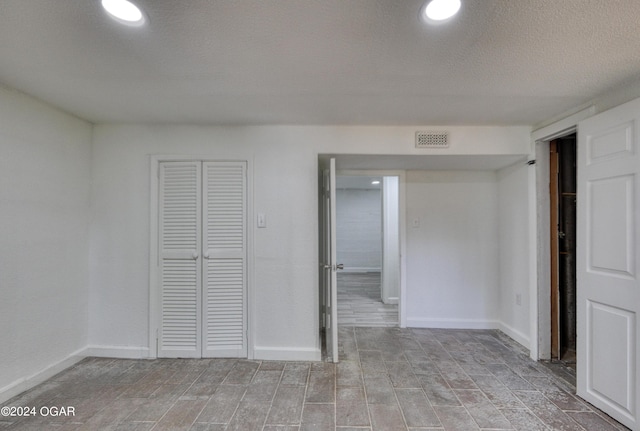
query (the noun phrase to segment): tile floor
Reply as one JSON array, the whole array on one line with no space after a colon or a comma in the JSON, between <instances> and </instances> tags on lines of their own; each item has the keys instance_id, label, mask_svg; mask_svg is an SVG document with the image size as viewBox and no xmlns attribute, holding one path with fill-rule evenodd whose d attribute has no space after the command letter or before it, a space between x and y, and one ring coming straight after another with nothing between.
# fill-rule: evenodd
<instances>
[{"instance_id":1,"label":"tile floor","mask_svg":"<svg viewBox=\"0 0 640 431\"><path fill-rule=\"evenodd\" d=\"M354 273L339 272L337 281L338 301L338 321L340 326L386 327L393 327L398 326L398 305L384 304L380 297L380 272Z\"/></svg>"},{"instance_id":2,"label":"tile floor","mask_svg":"<svg viewBox=\"0 0 640 431\"><path fill-rule=\"evenodd\" d=\"M502 333L495 331L340 327L340 363L259 361L224 359L181 359L133 360L88 358L33 389L7 402L3 406L74 407L76 416L0 418L0 430L102 430L125 431L159 430L228 431L277 431L474 430L622 430L626 429L576 397L542 365L529 360L525 351Z\"/></svg>"}]
</instances>

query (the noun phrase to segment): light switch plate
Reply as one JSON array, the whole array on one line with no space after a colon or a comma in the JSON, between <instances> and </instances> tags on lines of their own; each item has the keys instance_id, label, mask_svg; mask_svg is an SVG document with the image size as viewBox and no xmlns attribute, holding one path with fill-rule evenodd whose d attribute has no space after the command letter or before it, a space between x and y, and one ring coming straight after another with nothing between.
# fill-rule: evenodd
<instances>
[{"instance_id":1,"label":"light switch plate","mask_svg":"<svg viewBox=\"0 0 640 431\"><path fill-rule=\"evenodd\" d=\"M257 227L260 228L266 228L266 215L263 213L258 213L257 216Z\"/></svg>"}]
</instances>

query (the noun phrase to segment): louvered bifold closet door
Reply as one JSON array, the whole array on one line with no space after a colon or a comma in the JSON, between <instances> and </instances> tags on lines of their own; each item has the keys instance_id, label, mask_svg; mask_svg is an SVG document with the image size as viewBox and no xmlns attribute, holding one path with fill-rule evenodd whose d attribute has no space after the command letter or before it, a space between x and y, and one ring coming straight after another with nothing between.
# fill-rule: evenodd
<instances>
[{"instance_id":1,"label":"louvered bifold closet door","mask_svg":"<svg viewBox=\"0 0 640 431\"><path fill-rule=\"evenodd\" d=\"M203 167L203 312L203 357L247 357L246 322L246 291L247 287L246 272L246 215L247 211L246 184L246 162L204 162Z\"/></svg>"},{"instance_id":2,"label":"louvered bifold closet door","mask_svg":"<svg viewBox=\"0 0 640 431\"><path fill-rule=\"evenodd\" d=\"M201 245L201 162L160 162L159 181L159 245L161 304L160 316L161 320L158 336L158 357L201 357L201 351L201 261L200 255Z\"/></svg>"}]
</instances>

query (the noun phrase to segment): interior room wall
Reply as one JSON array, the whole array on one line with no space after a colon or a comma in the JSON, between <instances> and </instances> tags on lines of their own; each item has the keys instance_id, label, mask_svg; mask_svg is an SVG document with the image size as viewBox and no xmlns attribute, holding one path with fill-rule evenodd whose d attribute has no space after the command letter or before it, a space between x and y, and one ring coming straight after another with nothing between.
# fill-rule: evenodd
<instances>
[{"instance_id":1,"label":"interior room wall","mask_svg":"<svg viewBox=\"0 0 640 431\"><path fill-rule=\"evenodd\" d=\"M529 317L530 303L529 283L530 278L529 257L530 250L528 240L529 236L528 223L530 198L526 192L529 179L529 170L536 167L527 165L524 161L498 171L498 217L500 289L499 296L499 318L502 330L517 341L528 348L530 344L530 321Z\"/></svg>"},{"instance_id":2,"label":"interior room wall","mask_svg":"<svg viewBox=\"0 0 640 431\"><path fill-rule=\"evenodd\" d=\"M169 125L102 125L94 126L92 161L92 207L89 308L89 353L99 355L141 357L153 356L155 352L149 350L149 315L150 155L192 155L199 159L248 159L254 180L251 186L249 225L250 255L249 304L249 347L254 358L320 359L318 284L318 154L426 154L414 148L415 127L354 127L288 126L213 127ZM451 149L437 149L436 154L526 154L529 149L529 131L527 127L450 127ZM496 253L484 235L495 237L493 224L486 222L493 233L481 234L480 243L489 247L490 262L471 304L453 309L455 319L470 308L473 319L484 319L495 305L496 295L488 286L490 278L495 287ZM472 209L481 211L480 218L486 223L485 206L492 208L491 217L495 215L495 177L483 174L452 187L462 190L469 187L469 192L460 194L474 202ZM256 229L255 216L258 212L266 214L267 228ZM413 277L408 288L411 292L422 290L421 279ZM453 254L457 260L468 257L463 247L456 245ZM464 270L466 279L478 276L477 263L472 262L475 271ZM447 185L440 184L431 192L443 197ZM459 219L461 215L442 210L443 218ZM417 266L423 265L420 255L424 250L417 246ZM430 194L419 192L414 200L421 201ZM475 183L476 177L483 178L487 182ZM480 203L486 194L490 202Z\"/></svg>"},{"instance_id":3,"label":"interior room wall","mask_svg":"<svg viewBox=\"0 0 640 431\"><path fill-rule=\"evenodd\" d=\"M337 241L337 259L339 263L344 263L344 272L377 272L381 271L382 245L382 206L380 189L375 190L357 189L337 189L336 193Z\"/></svg>"},{"instance_id":4,"label":"interior room wall","mask_svg":"<svg viewBox=\"0 0 640 431\"><path fill-rule=\"evenodd\" d=\"M2 220L0 227L0 363L0 401L5 400L73 363L87 343L89 209L90 205L91 125L20 93L0 87L0 196Z\"/></svg>"},{"instance_id":5,"label":"interior room wall","mask_svg":"<svg viewBox=\"0 0 640 431\"><path fill-rule=\"evenodd\" d=\"M149 352L149 231L150 155L192 155L197 159L222 160L248 160L253 182L250 186L249 235L249 342L251 355L262 358L320 359L316 320L317 310L317 157L311 148L244 128L169 126L96 126L93 159L94 172L93 188L90 311L90 350L93 354L138 357L154 356L155 352ZM266 228L257 229L255 215L259 212L266 215Z\"/></svg>"},{"instance_id":6,"label":"interior room wall","mask_svg":"<svg viewBox=\"0 0 640 431\"><path fill-rule=\"evenodd\" d=\"M406 176L407 214L407 262L406 315L407 327L497 328L499 294L498 203L497 177L495 171L408 171Z\"/></svg>"}]
</instances>

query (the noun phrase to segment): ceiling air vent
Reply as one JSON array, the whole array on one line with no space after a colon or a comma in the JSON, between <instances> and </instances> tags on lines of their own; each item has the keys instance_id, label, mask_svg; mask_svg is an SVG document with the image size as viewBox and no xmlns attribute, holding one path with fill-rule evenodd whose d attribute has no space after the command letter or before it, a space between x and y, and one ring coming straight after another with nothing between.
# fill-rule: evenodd
<instances>
[{"instance_id":1,"label":"ceiling air vent","mask_svg":"<svg viewBox=\"0 0 640 431\"><path fill-rule=\"evenodd\" d=\"M446 132L433 132L417 131L416 134L416 140L415 144L416 148L449 148L448 133Z\"/></svg>"}]
</instances>

